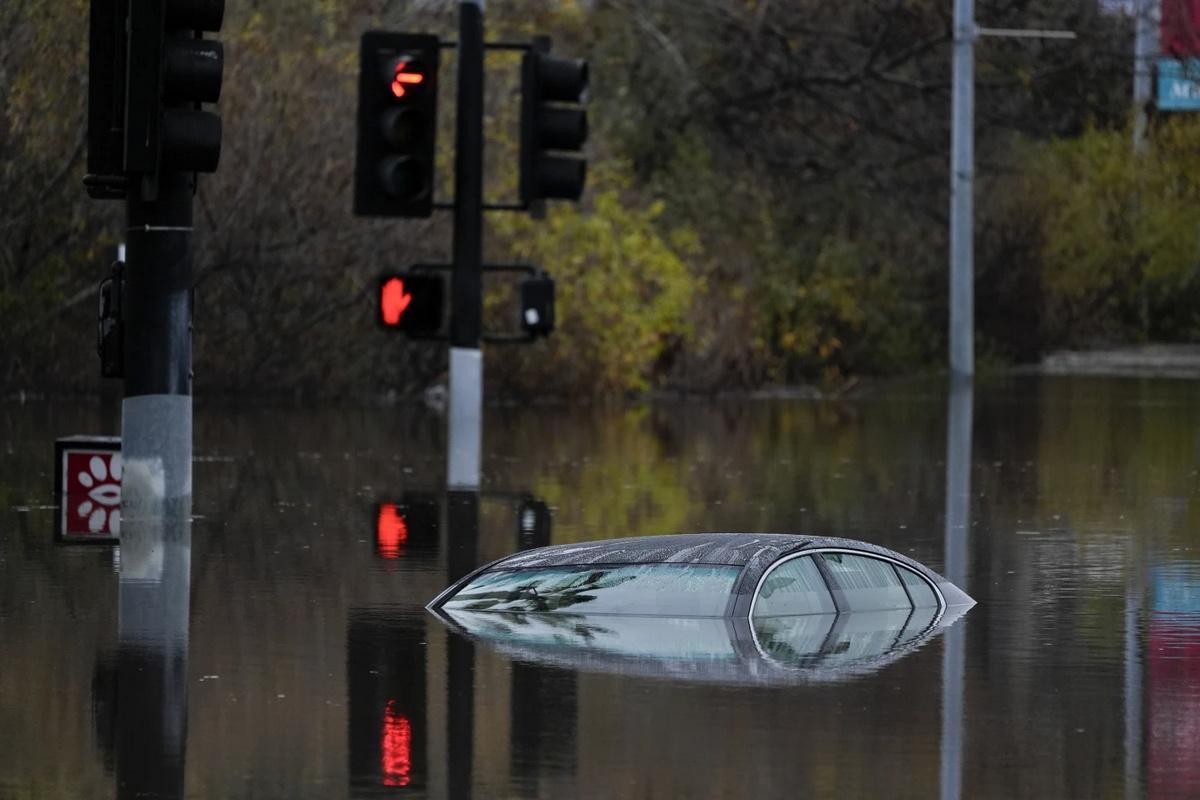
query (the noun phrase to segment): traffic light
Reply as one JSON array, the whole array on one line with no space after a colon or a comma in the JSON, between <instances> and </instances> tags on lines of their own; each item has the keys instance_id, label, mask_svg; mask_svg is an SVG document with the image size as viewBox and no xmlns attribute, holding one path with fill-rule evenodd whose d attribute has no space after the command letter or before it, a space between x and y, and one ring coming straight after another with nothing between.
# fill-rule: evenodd
<instances>
[{"instance_id":1,"label":"traffic light","mask_svg":"<svg viewBox=\"0 0 1200 800\"><path fill-rule=\"evenodd\" d=\"M582 104L588 81L587 61L556 58L535 49L526 52L523 62L522 81L520 180L520 196L524 204L545 199L578 200L582 193L586 178L586 160L580 152L588 136L586 111Z\"/></svg>"},{"instance_id":2,"label":"traffic light","mask_svg":"<svg viewBox=\"0 0 1200 800\"><path fill-rule=\"evenodd\" d=\"M200 103L216 103L220 96L223 70L223 49L220 42L202 39L202 31L219 32L223 20L224 0L130 0L128 7L128 29L125 96L124 171L137 175L154 176L161 171L216 172L222 139L221 120L215 113L198 109Z\"/></svg>"},{"instance_id":3,"label":"traffic light","mask_svg":"<svg viewBox=\"0 0 1200 800\"><path fill-rule=\"evenodd\" d=\"M372 31L364 34L361 41L354 204L354 214L375 216L428 217L432 213L436 130L437 73L439 52L438 37L431 35Z\"/></svg>"},{"instance_id":4,"label":"traffic light","mask_svg":"<svg viewBox=\"0 0 1200 800\"><path fill-rule=\"evenodd\" d=\"M114 199L124 197L123 168L125 88L126 0L91 0L89 44L87 176L84 181L89 195L97 199Z\"/></svg>"},{"instance_id":5,"label":"traffic light","mask_svg":"<svg viewBox=\"0 0 1200 800\"><path fill-rule=\"evenodd\" d=\"M522 329L532 336L545 336L553 331L555 322L554 306L555 290L554 282L548 275L540 274L524 279L520 286L521 317L520 322Z\"/></svg>"},{"instance_id":6,"label":"traffic light","mask_svg":"<svg viewBox=\"0 0 1200 800\"><path fill-rule=\"evenodd\" d=\"M396 330L412 335L435 335L439 333L443 324L445 297L445 280L440 274L385 274L378 280L378 321L387 330Z\"/></svg>"}]
</instances>

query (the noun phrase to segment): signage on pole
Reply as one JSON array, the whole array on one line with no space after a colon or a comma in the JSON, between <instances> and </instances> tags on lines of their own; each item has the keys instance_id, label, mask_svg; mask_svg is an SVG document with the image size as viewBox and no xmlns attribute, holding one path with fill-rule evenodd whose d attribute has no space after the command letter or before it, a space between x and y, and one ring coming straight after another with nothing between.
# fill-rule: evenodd
<instances>
[{"instance_id":1,"label":"signage on pole","mask_svg":"<svg viewBox=\"0 0 1200 800\"><path fill-rule=\"evenodd\" d=\"M57 538L61 541L111 543L119 541L122 466L120 437L71 436L56 440L56 501L58 505Z\"/></svg>"},{"instance_id":2,"label":"signage on pole","mask_svg":"<svg viewBox=\"0 0 1200 800\"><path fill-rule=\"evenodd\" d=\"M1200 110L1200 58L1177 59L1163 58L1157 61L1157 108L1166 111L1191 111Z\"/></svg>"}]
</instances>

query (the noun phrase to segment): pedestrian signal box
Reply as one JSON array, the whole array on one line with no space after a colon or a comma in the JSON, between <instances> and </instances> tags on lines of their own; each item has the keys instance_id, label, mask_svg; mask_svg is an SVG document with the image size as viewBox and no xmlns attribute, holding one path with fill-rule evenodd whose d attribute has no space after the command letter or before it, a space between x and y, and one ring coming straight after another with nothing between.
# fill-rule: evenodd
<instances>
[{"instance_id":1,"label":"pedestrian signal box","mask_svg":"<svg viewBox=\"0 0 1200 800\"><path fill-rule=\"evenodd\" d=\"M379 278L377 296L377 318L383 328L402 332L415 336L437 336L443 327L445 296L445 278L438 274L384 274Z\"/></svg>"}]
</instances>

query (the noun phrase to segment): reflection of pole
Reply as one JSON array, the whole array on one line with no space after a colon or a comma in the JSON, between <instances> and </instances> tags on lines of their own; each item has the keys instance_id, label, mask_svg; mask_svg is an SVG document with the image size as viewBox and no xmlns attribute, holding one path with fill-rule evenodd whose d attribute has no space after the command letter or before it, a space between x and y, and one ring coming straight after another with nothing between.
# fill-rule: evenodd
<instances>
[{"instance_id":1,"label":"reflection of pole","mask_svg":"<svg viewBox=\"0 0 1200 800\"><path fill-rule=\"evenodd\" d=\"M950 366L952 374L969 377L974 373L973 252L973 223L974 43L976 36L974 16L974 0L955 0L952 113L950 241Z\"/></svg>"},{"instance_id":2,"label":"reflection of pole","mask_svg":"<svg viewBox=\"0 0 1200 800\"><path fill-rule=\"evenodd\" d=\"M473 772L474 649L471 640L451 631L447 644L447 749L448 795L455 800L470 797ZM448 491L447 499L447 582L452 583L476 567L479 526L479 499L477 491Z\"/></svg>"},{"instance_id":3,"label":"reflection of pole","mask_svg":"<svg viewBox=\"0 0 1200 800\"><path fill-rule=\"evenodd\" d=\"M448 706L447 713L447 775L448 796L454 800L469 798L472 792L473 764L474 648L470 640L458 633L451 633L447 643Z\"/></svg>"},{"instance_id":4,"label":"reflection of pole","mask_svg":"<svg viewBox=\"0 0 1200 800\"><path fill-rule=\"evenodd\" d=\"M482 426L482 368L481 334L482 256L483 97L484 91L483 46L483 0L460 0L459 62L453 258L454 265L450 328L450 348L448 458L447 482L451 487L473 488L479 485Z\"/></svg>"},{"instance_id":5,"label":"reflection of pole","mask_svg":"<svg viewBox=\"0 0 1200 800\"><path fill-rule=\"evenodd\" d=\"M1143 683L1139 633L1139 626L1143 601L1140 574L1137 571L1126 592L1124 622L1124 700L1125 798L1136 798L1141 796L1141 783L1140 772L1142 747Z\"/></svg>"},{"instance_id":6,"label":"reflection of pole","mask_svg":"<svg viewBox=\"0 0 1200 800\"><path fill-rule=\"evenodd\" d=\"M183 798L187 719L187 668L190 580L190 501L168 503L164 514L122 519L122 528L117 675L117 798L146 797Z\"/></svg>"},{"instance_id":7,"label":"reflection of pole","mask_svg":"<svg viewBox=\"0 0 1200 800\"><path fill-rule=\"evenodd\" d=\"M945 537L944 542L945 578L966 591L968 537L970 525L970 473L972 457L973 389L971 380L951 380L947 433ZM940 797L944 800L956 800L961 796L964 716L964 696L965 626L961 624L950 627L944 637L941 738Z\"/></svg>"}]
</instances>

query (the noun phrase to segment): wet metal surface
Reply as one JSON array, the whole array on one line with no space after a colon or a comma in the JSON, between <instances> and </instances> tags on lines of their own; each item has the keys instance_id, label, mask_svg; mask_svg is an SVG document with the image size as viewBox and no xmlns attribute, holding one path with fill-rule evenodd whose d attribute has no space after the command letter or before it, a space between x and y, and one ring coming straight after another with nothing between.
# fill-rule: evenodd
<instances>
[{"instance_id":1,"label":"wet metal surface","mask_svg":"<svg viewBox=\"0 0 1200 800\"><path fill-rule=\"evenodd\" d=\"M121 521L122 547L55 543L53 440L73 433L114 434L120 407L54 403L0 407L0 797L693 797L864 796L909 797L1197 797L1200 791L1200 386L1192 382L1031 378L979 387L951 402L946 386L900 385L845 404L774 400L673 403L626 411L494 408L486 412L481 492L445 491L445 433L441 419L425 409L328 410L196 408L192 509L175 509L157 524ZM446 584L483 564L527 547L679 531L777 531L868 540L908 555L961 585L979 604L940 634L906 645L887 619L850 629L842 652L817 649L832 679L786 681L714 680L724 664L812 667L806 630L757 631L764 653L748 653L725 627L670 630L634 622L592 643L620 648L600 664L563 641L555 648L463 635L422 608Z\"/></svg>"}]
</instances>

